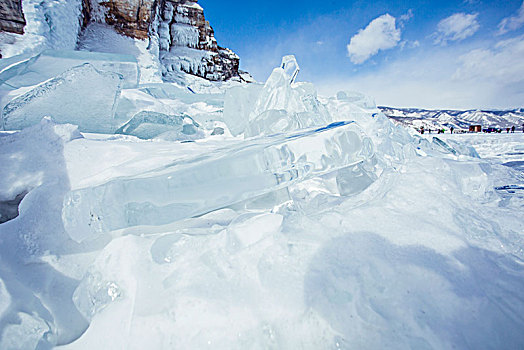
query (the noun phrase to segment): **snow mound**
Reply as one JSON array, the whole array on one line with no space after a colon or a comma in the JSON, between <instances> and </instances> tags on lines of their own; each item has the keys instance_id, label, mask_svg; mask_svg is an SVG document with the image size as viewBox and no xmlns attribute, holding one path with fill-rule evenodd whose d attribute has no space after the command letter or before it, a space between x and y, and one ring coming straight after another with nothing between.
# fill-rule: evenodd
<instances>
[{"instance_id":1,"label":"snow mound","mask_svg":"<svg viewBox=\"0 0 524 350\"><path fill-rule=\"evenodd\" d=\"M524 326L524 228L522 220L524 177L522 171L524 134L492 135L448 135L438 138L414 135L393 123L377 109L371 98L346 91L330 98L317 97L313 86L295 81L297 71L288 57L283 67L276 68L264 86L251 85L222 93L195 93L175 84L151 84L123 90L113 117L124 134L80 134L77 127L44 119L19 131L0 133L0 219L5 218L0 225L0 349L131 349L214 348L220 349L271 348L523 348ZM202 140L169 141L165 138L141 139L132 135L152 137L164 124L169 132L179 133L185 125L200 129Z\"/></svg>"}]
</instances>

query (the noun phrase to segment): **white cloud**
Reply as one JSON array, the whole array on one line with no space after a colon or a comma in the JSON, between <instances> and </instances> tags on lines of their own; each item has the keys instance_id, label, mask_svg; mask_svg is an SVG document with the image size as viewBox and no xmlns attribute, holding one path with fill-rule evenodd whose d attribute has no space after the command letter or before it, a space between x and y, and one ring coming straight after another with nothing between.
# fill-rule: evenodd
<instances>
[{"instance_id":1,"label":"white cloud","mask_svg":"<svg viewBox=\"0 0 524 350\"><path fill-rule=\"evenodd\" d=\"M437 31L434 35L436 44L441 44L445 45L449 41L461 41L475 34L480 27L480 26L477 20L478 14L473 14L457 13L440 21L437 26Z\"/></svg>"},{"instance_id":2,"label":"white cloud","mask_svg":"<svg viewBox=\"0 0 524 350\"><path fill-rule=\"evenodd\" d=\"M414 17L412 8L411 10L410 8L407 13L403 15L400 16L399 21L402 24L408 21Z\"/></svg>"},{"instance_id":3,"label":"white cloud","mask_svg":"<svg viewBox=\"0 0 524 350\"><path fill-rule=\"evenodd\" d=\"M524 25L524 0L517 14L513 16L505 18L501 21L498 27L499 29L499 34L504 34L510 31L516 30L517 29Z\"/></svg>"},{"instance_id":4,"label":"white cloud","mask_svg":"<svg viewBox=\"0 0 524 350\"><path fill-rule=\"evenodd\" d=\"M459 61L461 64L453 76L454 79L467 80L482 80L491 81L495 83L509 84L520 83L524 84L524 36L521 36L498 42L494 47L490 48L475 49L465 54L460 56Z\"/></svg>"},{"instance_id":5,"label":"white cloud","mask_svg":"<svg viewBox=\"0 0 524 350\"><path fill-rule=\"evenodd\" d=\"M405 40L400 42L399 46L401 50L405 49L406 47L412 49L416 48L420 46L420 42L418 40L412 41Z\"/></svg>"},{"instance_id":6,"label":"white cloud","mask_svg":"<svg viewBox=\"0 0 524 350\"><path fill-rule=\"evenodd\" d=\"M371 21L365 29L361 29L358 33L351 38L349 45L347 45L347 50L351 61L355 64L361 64L381 50L385 50L393 48L400 42L401 34L401 30L396 27L396 19L389 14L385 14Z\"/></svg>"},{"instance_id":7,"label":"white cloud","mask_svg":"<svg viewBox=\"0 0 524 350\"><path fill-rule=\"evenodd\" d=\"M454 47L445 46L436 48L430 52L425 50L414 50L386 64L369 71L361 72L350 78L319 81L319 90L321 94L332 95L340 90L356 90L375 97L378 105L405 107L469 109L479 108L500 109L523 107L524 91L524 35L495 43L472 43L466 46Z\"/></svg>"}]
</instances>

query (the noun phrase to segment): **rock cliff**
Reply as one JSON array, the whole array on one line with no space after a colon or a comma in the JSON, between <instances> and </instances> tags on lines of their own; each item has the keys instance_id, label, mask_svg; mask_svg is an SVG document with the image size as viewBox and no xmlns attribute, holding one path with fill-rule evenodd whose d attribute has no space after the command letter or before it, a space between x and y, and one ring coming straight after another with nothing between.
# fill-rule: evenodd
<instances>
[{"instance_id":1,"label":"rock cliff","mask_svg":"<svg viewBox=\"0 0 524 350\"><path fill-rule=\"evenodd\" d=\"M174 80L176 75L180 72L184 72L214 81L222 81L239 75L239 57L230 50L219 46L215 38L213 29L205 18L203 8L194 0L90 0L84 7L84 18L88 18L92 21L109 24L122 34L137 39L150 39L159 44L159 58L163 68L163 76L166 81Z\"/></svg>"},{"instance_id":2,"label":"rock cliff","mask_svg":"<svg viewBox=\"0 0 524 350\"><path fill-rule=\"evenodd\" d=\"M87 49L81 45L85 33L91 33L96 27L92 23L131 38L149 41L149 49L157 74L161 71L163 80L177 82L183 80L184 73L204 78L213 81L224 81L234 77L240 80L250 81L252 78L246 72L239 72L239 57L229 49L219 46L215 38L213 29L205 18L203 8L194 0L45 0L0 0L0 31L11 32L0 38L0 51L6 49L6 57L32 51L38 52L44 49L73 49L75 45L79 48ZM39 23L26 28L27 35L18 36L24 34L26 21ZM106 42L107 52L114 52L113 43ZM24 18L22 10L22 1L29 17ZM94 51L105 50L101 43ZM98 33L99 38L104 39L104 33ZM83 32L77 36L81 27Z\"/></svg>"},{"instance_id":3,"label":"rock cliff","mask_svg":"<svg viewBox=\"0 0 524 350\"><path fill-rule=\"evenodd\" d=\"M179 70L211 80L226 80L234 76L238 76L239 57L230 50L219 46L215 38L213 29L205 18L202 7L198 5L196 0L166 0L160 2L153 30L158 34L160 49L160 58L165 68L164 75L168 80L172 72Z\"/></svg>"},{"instance_id":4,"label":"rock cliff","mask_svg":"<svg viewBox=\"0 0 524 350\"><path fill-rule=\"evenodd\" d=\"M26 22L22 11L22 7L21 0L0 0L0 31L13 32L11 33L23 34Z\"/></svg>"},{"instance_id":5,"label":"rock cliff","mask_svg":"<svg viewBox=\"0 0 524 350\"><path fill-rule=\"evenodd\" d=\"M107 23L115 28L119 32L132 38L147 39L151 22L152 14L156 11L157 1L153 0L90 0L87 5L90 19L99 22Z\"/></svg>"}]
</instances>

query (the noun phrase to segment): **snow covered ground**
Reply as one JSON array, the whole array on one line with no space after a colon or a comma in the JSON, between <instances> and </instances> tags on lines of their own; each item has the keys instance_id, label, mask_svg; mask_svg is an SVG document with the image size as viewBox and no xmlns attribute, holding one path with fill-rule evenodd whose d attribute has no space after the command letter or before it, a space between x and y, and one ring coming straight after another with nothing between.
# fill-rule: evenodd
<instances>
[{"instance_id":1,"label":"snow covered ground","mask_svg":"<svg viewBox=\"0 0 524 350\"><path fill-rule=\"evenodd\" d=\"M74 124L55 124L49 117L20 131L0 131L0 349L165 349L182 348L241 349L449 349L515 349L524 348L524 171L524 133L511 134L421 135L395 125L378 111L370 98L350 92L318 100L312 84L294 83L298 66L277 67L265 85L233 83L215 84L185 75L179 84L149 84L110 91L115 100L100 117L112 134L80 133ZM31 62L30 54L21 63L14 60L1 67L3 127L6 117L26 121L22 107L33 114L60 109L60 88L66 92L68 110L59 110L69 123L83 124L82 115L99 82L94 69L87 97L77 92L83 68L70 71L68 82L42 73L42 56ZM198 188L198 195L184 192L187 205L212 198L224 206L206 213L177 220L164 216L161 224L143 223L132 215L142 213L129 198L141 197L141 208L154 214L156 202L179 198L168 172L173 169L195 183L216 173L220 186ZM155 62L147 57L146 43L113 36L102 26L88 27L78 47L92 52L110 48L137 57L142 71L141 82L155 82ZM96 212L97 201L86 211L93 236L81 235L65 226L76 218L63 214L81 200L82 188L114 202L104 208L107 217ZM244 187L240 175L259 170L272 178L263 196L230 197ZM127 208L124 228L96 230L123 208ZM155 188L137 186L137 179L160 179L167 196ZM35 17L51 13L45 2L28 0ZM55 33L34 29L50 49ZM26 52L38 51L38 40L24 36ZM57 1L55 10L71 10L80 2ZM136 121L143 140L124 133ZM355 127L328 138L321 134L348 125ZM254 162L234 163L240 153ZM340 168L361 156L361 162Z\"/></svg>"},{"instance_id":2,"label":"snow covered ground","mask_svg":"<svg viewBox=\"0 0 524 350\"><path fill-rule=\"evenodd\" d=\"M356 196L331 200L320 191L322 179L290 188L294 202L265 198L261 204L243 204L162 226L142 226L115 231L86 242L75 243L64 229L61 217L62 197L71 189L99 184L115 177L134 174L238 141L220 135L195 143L150 142L126 136L81 135L72 127L46 122L18 133L3 133L0 139L0 198L4 202L25 191L29 191L20 205L20 216L0 225L0 298L1 332L0 349L47 348L62 344L61 349L273 348L520 348L524 343L524 299L521 293L524 287L523 197L495 189L503 185L524 186L524 175L519 167L503 163L523 161L524 134L496 135L445 135L442 139L464 142L474 146L483 159L445 153L428 154L408 143L398 153L376 154L390 162L376 182ZM375 131L385 137L388 123Z\"/></svg>"},{"instance_id":3,"label":"snow covered ground","mask_svg":"<svg viewBox=\"0 0 524 350\"><path fill-rule=\"evenodd\" d=\"M513 133L489 134L474 133L470 134L442 134L438 136L447 141L449 139L457 141L473 146L482 158L495 163L498 163L515 168L517 170L523 171L522 162L524 159L524 134L522 131Z\"/></svg>"}]
</instances>

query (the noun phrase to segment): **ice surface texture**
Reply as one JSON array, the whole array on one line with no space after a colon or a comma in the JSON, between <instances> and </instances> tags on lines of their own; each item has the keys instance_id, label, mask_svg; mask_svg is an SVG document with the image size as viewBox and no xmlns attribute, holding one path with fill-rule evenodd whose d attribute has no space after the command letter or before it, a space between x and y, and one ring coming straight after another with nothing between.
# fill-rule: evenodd
<instances>
[{"instance_id":1,"label":"ice surface texture","mask_svg":"<svg viewBox=\"0 0 524 350\"><path fill-rule=\"evenodd\" d=\"M27 193L20 205L18 217L0 225L0 262L0 349L51 349L53 345L68 343L80 336L89 324L77 310L71 298L78 283L75 279L58 271L42 257L64 249L71 241L62 228L60 209L56 210L56 205L61 206L64 194L69 190L67 167L63 154L64 145L71 140L81 138L77 128L71 125L57 125L45 118L41 123L25 130L0 137L0 201L16 198L19 193Z\"/></svg>"},{"instance_id":2,"label":"ice surface texture","mask_svg":"<svg viewBox=\"0 0 524 350\"><path fill-rule=\"evenodd\" d=\"M88 63L100 71L118 73L124 77L123 88L136 88L139 81L139 70L137 61L132 55L120 55L108 53L90 52L58 50L47 50L33 57L19 56L10 58L11 61L18 61L8 65L3 69L0 70L0 83L4 83L10 87L17 88L35 85L57 76L72 68L83 64Z\"/></svg>"},{"instance_id":3,"label":"ice surface texture","mask_svg":"<svg viewBox=\"0 0 524 350\"><path fill-rule=\"evenodd\" d=\"M3 108L2 115L2 123L4 130L19 130L38 123L44 116L49 116L58 123L73 123L78 125L80 131L106 133L113 133L115 129L113 117L115 112L116 104L124 80L120 74L99 71L90 64L86 64L75 67L56 77L38 86L26 93L14 99Z\"/></svg>"},{"instance_id":4,"label":"ice surface texture","mask_svg":"<svg viewBox=\"0 0 524 350\"><path fill-rule=\"evenodd\" d=\"M0 60L0 85L4 84L15 77L22 74L26 71L28 66L32 64L38 57L27 54L6 58ZM5 84L11 88L17 88L9 84Z\"/></svg>"},{"instance_id":5,"label":"ice surface texture","mask_svg":"<svg viewBox=\"0 0 524 350\"><path fill-rule=\"evenodd\" d=\"M162 113L143 111L144 112L137 113L131 120L116 131L117 134L133 135L142 139L151 139L161 135L171 135L170 139L183 140L190 140L199 137L198 124L193 121L188 115L167 115Z\"/></svg>"},{"instance_id":6,"label":"ice surface texture","mask_svg":"<svg viewBox=\"0 0 524 350\"><path fill-rule=\"evenodd\" d=\"M247 141L235 148L227 149L175 164L131 178L119 178L100 186L72 191L64 200L63 217L65 227L74 240L81 241L98 233L139 225L159 225L205 213L250 198L280 189L298 181L322 175L363 161L372 156L368 140L361 137L360 129L354 123L342 122L317 129L310 129L287 135L281 134Z\"/></svg>"}]
</instances>

